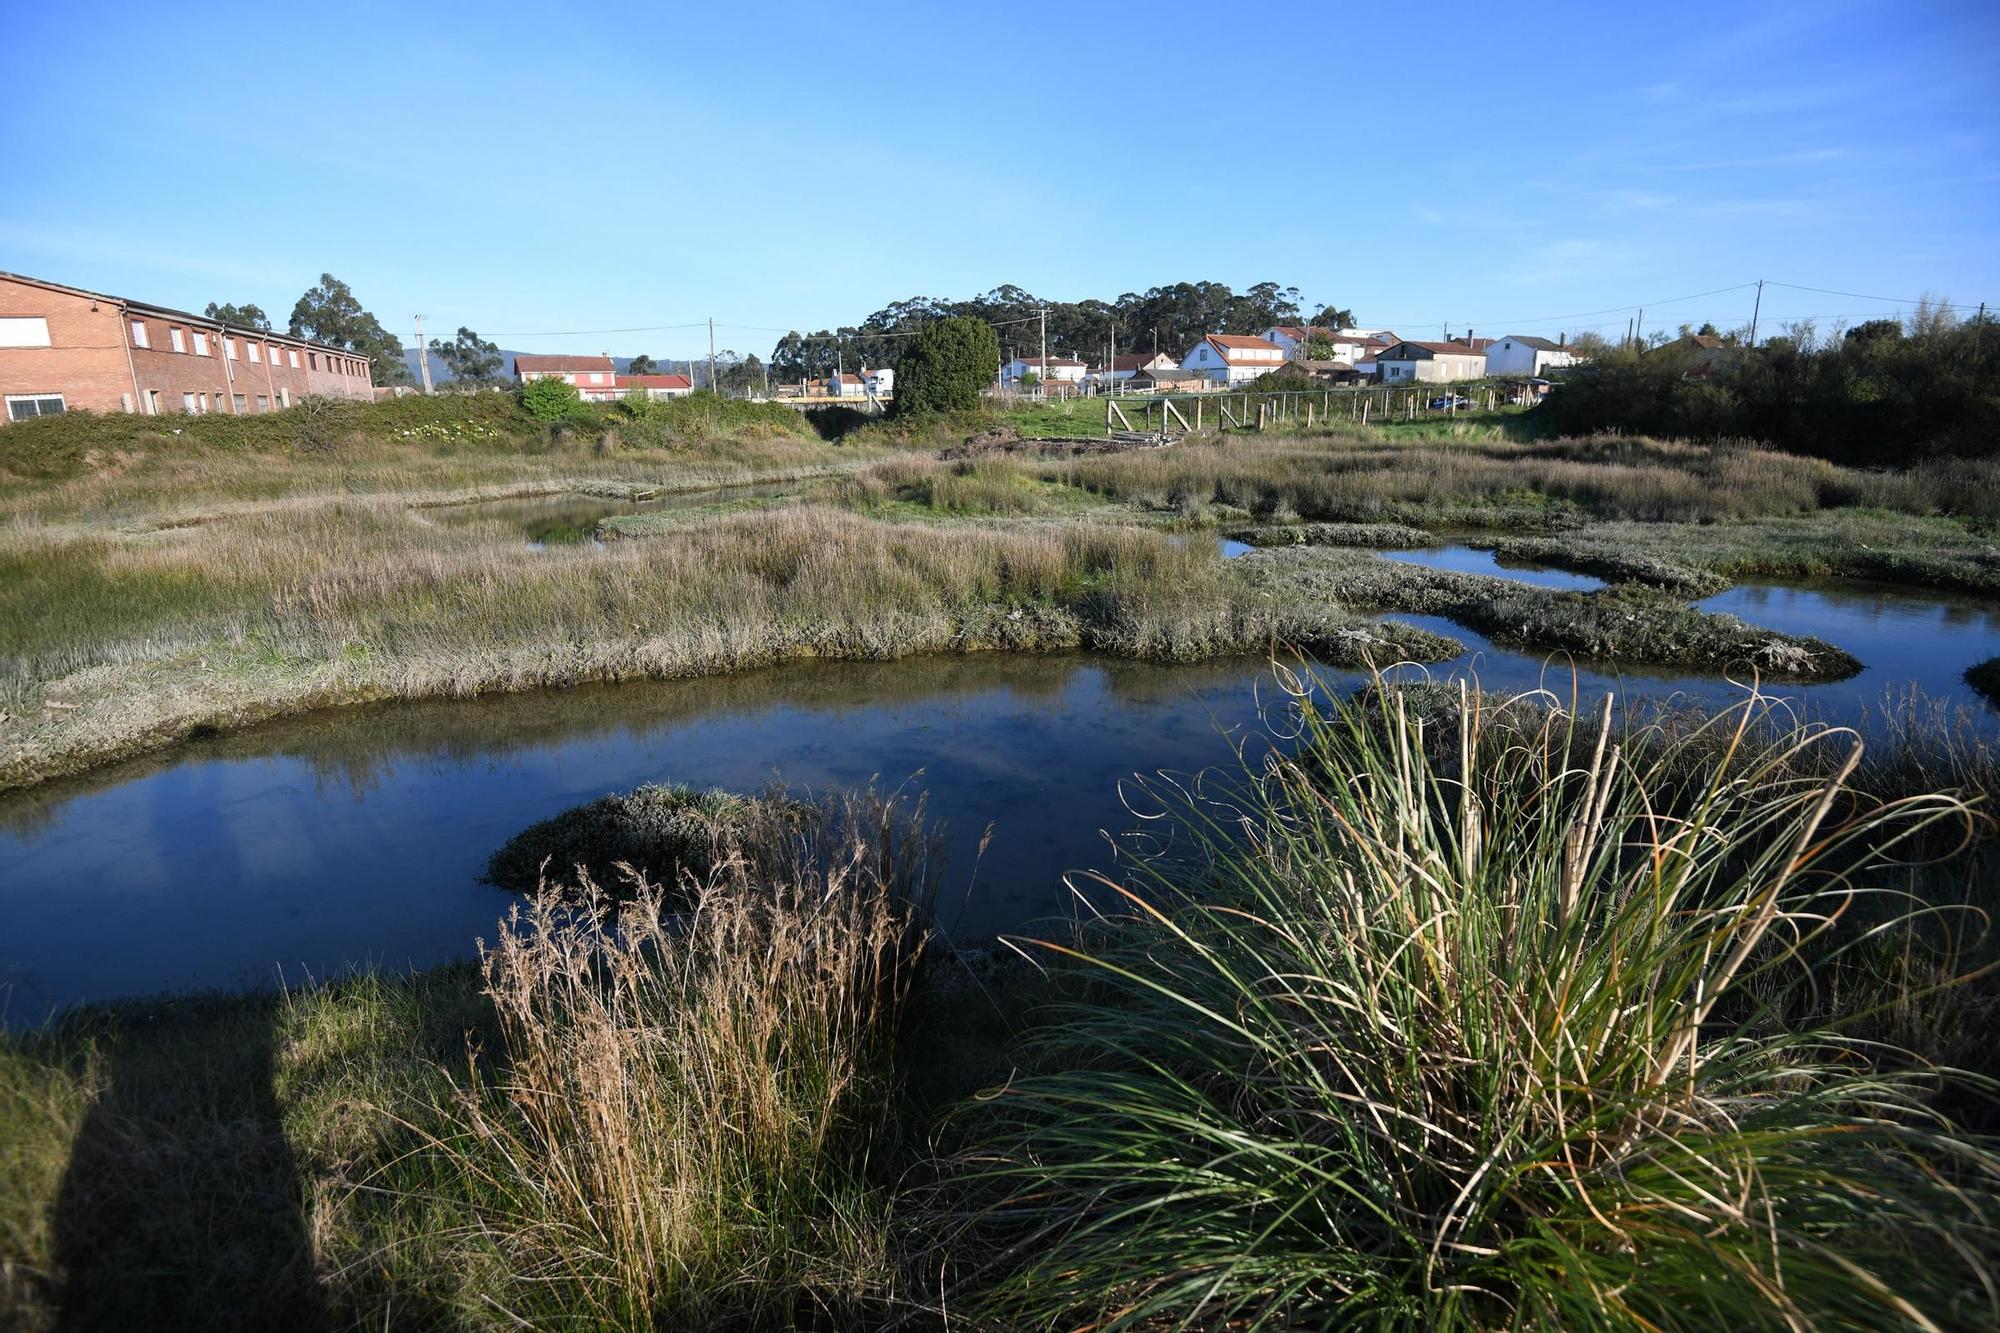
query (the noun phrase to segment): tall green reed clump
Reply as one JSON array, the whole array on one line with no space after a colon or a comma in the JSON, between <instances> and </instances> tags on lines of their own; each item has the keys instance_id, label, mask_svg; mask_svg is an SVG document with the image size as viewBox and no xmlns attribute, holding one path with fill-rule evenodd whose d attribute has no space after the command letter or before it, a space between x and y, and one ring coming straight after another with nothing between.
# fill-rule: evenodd
<instances>
[{"instance_id":1,"label":"tall green reed clump","mask_svg":"<svg viewBox=\"0 0 2000 1333\"><path fill-rule=\"evenodd\" d=\"M894 1130L893 1050L922 955L935 849L918 809L869 798L818 806L815 820L788 806L718 849L714 871L667 894L635 875L631 899L577 911L577 893L546 890L516 914L483 962L502 1040L493 1072L475 1071L456 1101L420 1112L424 1140L419 1185L397 1164L398 1187L415 1207L423 1196L458 1199L467 1218L446 1240L447 1255L482 1288L473 1303L531 1326L629 1328L854 1324L888 1298L894 1275L888 1249L890 1188L872 1163Z\"/></svg>"},{"instance_id":2,"label":"tall green reed clump","mask_svg":"<svg viewBox=\"0 0 2000 1333\"><path fill-rule=\"evenodd\" d=\"M1121 906L1062 947L1070 988L1033 1039L1026 1074L968 1111L970 1198L959 1260L994 1323L1028 1327L1784 1328L1989 1326L2000 1310L1993 1277L1996 1161L1991 1144L1957 1131L1932 1105L1940 1089L1977 1081L1854 1037L1821 1018L1802 1031L1779 1023L1820 971L1875 933L1841 919L1931 827L1969 817L1944 795L1873 802L1848 788L1862 745L1846 731L1774 728L1757 700L1691 728L1626 733L1542 700L1462 701L1442 726L1396 685L1327 708L1296 691L1297 736L1227 800L1180 789L1162 808L1180 849L1099 886Z\"/></svg>"}]
</instances>

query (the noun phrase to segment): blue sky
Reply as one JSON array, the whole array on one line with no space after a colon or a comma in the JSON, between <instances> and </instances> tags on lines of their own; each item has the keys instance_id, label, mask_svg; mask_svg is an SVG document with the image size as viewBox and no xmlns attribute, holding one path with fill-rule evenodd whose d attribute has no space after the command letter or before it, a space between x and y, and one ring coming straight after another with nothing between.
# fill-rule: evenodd
<instances>
[{"instance_id":1,"label":"blue sky","mask_svg":"<svg viewBox=\"0 0 2000 1333\"><path fill-rule=\"evenodd\" d=\"M1774 3L1718 8L1428 4L1394 25L1395 5L1247 5L1239 27L1215 26L1215 7L793 6L126 4L0 0L0 267L176 306L255 301L281 322L300 291L331 270L408 343L412 311L443 332L465 323L513 348L680 355L705 348L706 331L594 332L718 319L720 346L766 353L777 329L849 323L903 296L965 296L1008 281L1054 299L1108 296L1180 279L1277 280L1401 332L1622 330L1633 305L1648 303L1647 325L1748 319L1749 291L1666 302L1763 278L1857 294L1766 289L1764 327L1801 315L1856 322L1924 293L2000 301L2000 4Z\"/></svg>"}]
</instances>

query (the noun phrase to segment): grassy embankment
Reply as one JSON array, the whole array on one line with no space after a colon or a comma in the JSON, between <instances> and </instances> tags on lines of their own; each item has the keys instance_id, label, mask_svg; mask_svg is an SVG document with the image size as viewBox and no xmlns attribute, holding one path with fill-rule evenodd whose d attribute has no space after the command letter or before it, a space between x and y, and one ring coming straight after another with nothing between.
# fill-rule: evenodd
<instances>
[{"instance_id":1,"label":"grassy embankment","mask_svg":"<svg viewBox=\"0 0 2000 1333\"><path fill-rule=\"evenodd\" d=\"M1175 855L1120 868L1125 905L1027 967L969 966L924 939L919 908L938 882L919 812L644 794L531 830L494 863L619 855L679 881L667 930L651 890L631 882L619 926L542 901L484 963L395 982L371 978L295 994L104 1010L0 1048L0 1311L18 1327L1004 1327L1374 1323L1397 1327L1978 1327L1995 1319L1997 1163L1990 1140L1953 1122L1993 1125L1991 1094L1950 1063L1986 1060L1992 1001L1953 981L1966 964L1952 888L1991 860L1993 833L1933 785L1991 782L1991 760L1921 742L1861 757L1842 733L1769 730L1753 709L1620 732L1525 701L1464 711L1442 692L1388 689L1305 719L1285 760L1220 787L1161 791ZM1978 854L1914 871L1972 831Z\"/></svg>"}]
</instances>

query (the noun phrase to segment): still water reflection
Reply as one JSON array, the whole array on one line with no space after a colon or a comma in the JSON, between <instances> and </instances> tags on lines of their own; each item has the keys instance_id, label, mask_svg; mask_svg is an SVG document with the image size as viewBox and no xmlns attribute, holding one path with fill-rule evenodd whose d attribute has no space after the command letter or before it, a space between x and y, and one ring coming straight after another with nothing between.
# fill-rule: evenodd
<instances>
[{"instance_id":1,"label":"still water reflection","mask_svg":"<svg viewBox=\"0 0 2000 1333\"><path fill-rule=\"evenodd\" d=\"M925 788L948 836L946 924L962 939L1020 928L1066 909L1063 872L1112 862L1105 833L1132 829L1119 787L1134 772L1189 772L1232 761L1232 744L1258 732L1259 703L1277 695L1265 664L1247 659L1174 668L1090 658L981 656L884 663L813 663L710 680L634 683L477 700L340 710L184 746L150 759L0 799L0 1004L16 1026L78 1001L185 988L297 980L366 964L396 971L466 956L508 908L511 896L478 882L486 856L520 828L568 806L649 781L751 789L773 781L825 790L879 781ZM1963 686L1963 669L2000 651L2000 610L1880 589L1748 587L1702 603L1781 630L1818 634L1859 654L1868 669L1851 681L1779 690L1821 718L1858 722L1913 686L1993 732L2000 719ZM1474 672L1489 689L1572 688L1568 665L1507 651L1441 618L1404 616L1469 644L1467 655L1428 673ZM1718 704L1740 697L1740 688L1715 678L1584 667L1573 678L1579 694L1680 695ZM994 835L983 860L974 853L989 821Z\"/></svg>"}]
</instances>

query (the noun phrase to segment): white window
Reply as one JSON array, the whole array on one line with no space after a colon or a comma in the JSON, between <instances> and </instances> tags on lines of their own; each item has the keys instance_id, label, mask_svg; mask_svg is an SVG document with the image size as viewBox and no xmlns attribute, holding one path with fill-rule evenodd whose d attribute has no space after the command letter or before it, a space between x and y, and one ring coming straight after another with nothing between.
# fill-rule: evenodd
<instances>
[{"instance_id":1,"label":"white window","mask_svg":"<svg viewBox=\"0 0 2000 1333\"><path fill-rule=\"evenodd\" d=\"M210 355L208 337L203 331L194 331L193 336L195 355L206 356Z\"/></svg>"},{"instance_id":2,"label":"white window","mask_svg":"<svg viewBox=\"0 0 2000 1333\"><path fill-rule=\"evenodd\" d=\"M130 324L133 347L144 349L149 347L147 328L144 320L132 320Z\"/></svg>"},{"instance_id":3,"label":"white window","mask_svg":"<svg viewBox=\"0 0 2000 1333\"><path fill-rule=\"evenodd\" d=\"M289 349L289 361L291 368L295 369L300 368L300 358L297 349Z\"/></svg>"},{"instance_id":4,"label":"white window","mask_svg":"<svg viewBox=\"0 0 2000 1333\"><path fill-rule=\"evenodd\" d=\"M177 353L185 353L187 349L184 333L180 328L170 326L170 342L173 351Z\"/></svg>"},{"instance_id":5,"label":"white window","mask_svg":"<svg viewBox=\"0 0 2000 1333\"><path fill-rule=\"evenodd\" d=\"M236 341L233 337L225 336L223 340L224 351L227 359L232 360L237 359Z\"/></svg>"},{"instance_id":6,"label":"white window","mask_svg":"<svg viewBox=\"0 0 2000 1333\"><path fill-rule=\"evenodd\" d=\"M161 410L161 396L159 390L154 389L146 391L146 410L148 414L159 415Z\"/></svg>"},{"instance_id":7,"label":"white window","mask_svg":"<svg viewBox=\"0 0 2000 1333\"><path fill-rule=\"evenodd\" d=\"M8 394L5 399L9 420L18 422L34 417L61 414L65 409L64 398L58 393Z\"/></svg>"},{"instance_id":8,"label":"white window","mask_svg":"<svg viewBox=\"0 0 2000 1333\"><path fill-rule=\"evenodd\" d=\"M246 347L248 360L254 364L261 364L260 344L254 342L247 342Z\"/></svg>"},{"instance_id":9,"label":"white window","mask_svg":"<svg viewBox=\"0 0 2000 1333\"><path fill-rule=\"evenodd\" d=\"M42 317L0 317L0 347L47 347L51 345L46 319Z\"/></svg>"},{"instance_id":10,"label":"white window","mask_svg":"<svg viewBox=\"0 0 2000 1333\"><path fill-rule=\"evenodd\" d=\"M194 414L200 413L202 409L202 400L198 394L191 392L182 392L182 408L185 413Z\"/></svg>"},{"instance_id":11,"label":"white window","mask_svg":"<svg viewBox=\"0 0 2000 1333\"><path fill-rule=\"evenodd\" d=\"M590 384L600 384L604 382L605 378L601 373L591 373L589 377Z\"/></svg>"},{"instance_id":12,"label":"white window","mask_svg":"<svg viewBox=\"0 0 2000 1333\"><path fill-rule=\"evenodd\" d=\"M255 399L257 413L262 414L269 411L269 398L265 395L257 395Z\"/></svg>"},{"instance_id":13,"label":"white window","mask_svg":"<svg viewBox=\"0 0 2000 1333\"><path fill-rule=\"evenodd\" d=\"M289 393L288 389L281 387L278 391L278 403L281 409L290 407Z\"/></svg>"},{"instance_id":14,"label":"white window","mask_svg":"<svg viewBox=\"0 0 2000 1333\"><path fill-rule=\"evenodd\" d=\"M246 396L241 394L232 395L233 409L234 413L238 415L246 414Z\"/></svg>"}]
</instances>

